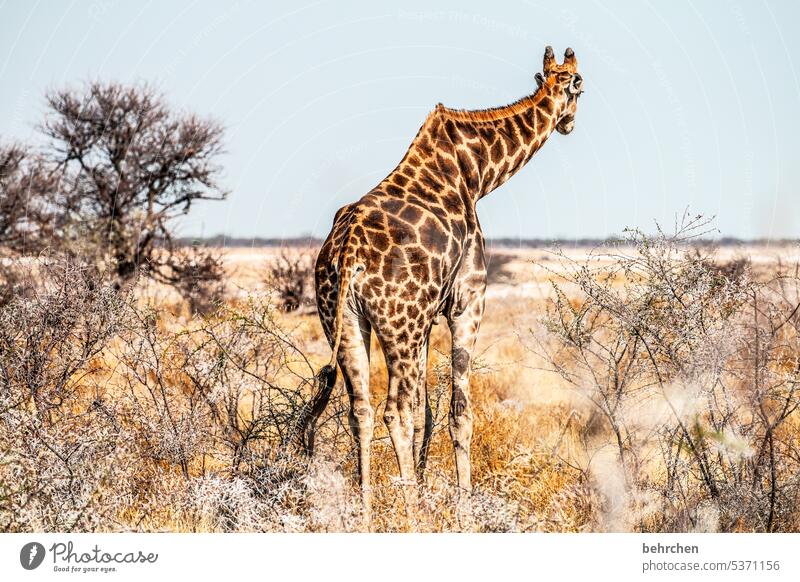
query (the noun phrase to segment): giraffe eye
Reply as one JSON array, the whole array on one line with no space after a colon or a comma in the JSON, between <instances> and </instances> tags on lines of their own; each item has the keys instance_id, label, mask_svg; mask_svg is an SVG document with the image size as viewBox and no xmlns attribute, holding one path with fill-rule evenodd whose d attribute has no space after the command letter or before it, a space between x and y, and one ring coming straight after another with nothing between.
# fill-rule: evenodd
<instances>
[{"instance_id":1,"label":"giraffe eye","mask_svg":"<svg viewBox=\"0 0 800 582\"><path fill-rule=\"evenodd\" d=\"M581 75L576 73L572 77L568 90L569 93L573 95L578 96L583 92L582 87L582 83L583 81Z\"/></svg>"}]
</instances>

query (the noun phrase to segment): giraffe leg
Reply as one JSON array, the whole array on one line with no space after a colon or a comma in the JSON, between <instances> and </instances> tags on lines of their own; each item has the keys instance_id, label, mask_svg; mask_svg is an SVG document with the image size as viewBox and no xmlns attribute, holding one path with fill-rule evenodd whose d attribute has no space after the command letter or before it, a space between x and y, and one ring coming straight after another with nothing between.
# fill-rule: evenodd
<instances>
[{"instance_id":1,"label":"giraffe leg","mask_svg":"<svg viewBox=\"0 0 800 582\"><path fill-rule=\"evenodd\" d=\"M384 415L384 420L391 438L396 455L409 519L413 522L415 518L417 503L417 497L415 473L415 463L413 449L414 432L413 401L417 387L419 369L418 365L387 354L387 361L389 369L389 384L386 405Z\"/></svg>"},{"instance_id":2,"label":"giraffe leg","mask_svg":"<svg viewBox=\"0 0 800 582\"><path fill-rule=\"evenodd\" d=\"M449 323L452 340L451 366L452 370L452 393L449 420L449 431L453 442L458 486L461 491L467 493L471 491L470 447L473 431L473 417L470 396L469 382L471 359L477 335L482 309L482 299L474 307L452 317Z\"/></svg>"},{"instance_id":3,"label":"giraffe leg","mask_svg":"<svg viewBox=\"0 0 800 582\"><path fill-rule=\"evenodd\" d=\"M358 472L363 504L363 514L365 525L368 529L371 521L372 495L370 476L370 450L374 427L374 412L370 401L369 386L370 336L372 331L368 322L353 315L348 315L344 321L341 347L338 354L338 362L343 375L350 402L349 425L355 441L358 457Z\"/></svg>"},{"instance_id":4,"label":"giraffe leg","mask_svg":"<svg viewBox=\"0 0 800 582\"><path fill-rule=\"evenodd\" d=\"M427 377L428 343L426 342L419 359L419 369L416 392L414 415L414 457L416 465L418 481L422 481L427 460L427 456L432 432L432 414L427 389Z\"/></svg>"},{"instance_id":5,"label":"giraffe leg","mask_svg":"<svg viewBox=\"0 0 800 582\"><path fill-rule=\"evenodd\" d=\"M414 439L413 446L418 480L422 482L427 459L428 449L432 432L432 414L427 389L427 366L429 347L428 341L426 341L419 358L419 374L416 393L414 412Z\"/></svg>"}]
</instances>

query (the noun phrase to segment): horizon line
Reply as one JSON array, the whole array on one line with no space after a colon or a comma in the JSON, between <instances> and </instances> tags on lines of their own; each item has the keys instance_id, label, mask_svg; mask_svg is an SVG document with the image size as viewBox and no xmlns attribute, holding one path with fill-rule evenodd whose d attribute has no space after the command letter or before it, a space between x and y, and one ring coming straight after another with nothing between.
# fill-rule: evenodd
<instances>
[{"instance_id":1,"label":"horizon line","mask_svg":"<svg viewBox=\"0 0 800 582\"><path fill-rule=\"evenodd\" d=\"M309 235L300 235L288 237L262 236L250 237L218 234L209 237L191 236L182 236L175 239L179 244L187 246L229 247L248 247L319 246L324 242L325 238ZM608 245L617 245L628 242L624 236L610 235L606 237L559 237L547 238L533 237L529 238L515 237L485 237L486 247L513 248L533 248L553 246L563 246L584 247ZM726 247L735 246L785 246L800 243L800 238L782 237L769 237L743 238L731 236L699 237L691 241L692 244L707 246L714 245Z\"/></svg>"}]
</instances>

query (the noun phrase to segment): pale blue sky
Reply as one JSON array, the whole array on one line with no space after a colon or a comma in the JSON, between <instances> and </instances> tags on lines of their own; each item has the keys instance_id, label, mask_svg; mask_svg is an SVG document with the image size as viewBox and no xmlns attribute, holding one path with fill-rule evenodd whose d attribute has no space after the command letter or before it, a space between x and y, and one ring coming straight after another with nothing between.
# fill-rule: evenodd
<instances>
[{"instance_id":1,"label":"pale blue sky","mask_svg":"<svg viewBox=\"0 0 800 582\"><path fill-rule=\"evenodd\" d=\"M723 235L745 237L800 236L800 41L796 32L800 9L795 1L611 2L494 1L318 2L92 1L15 1L0 2L0 138L36 139L32 127L42 114L44 89L92 78L153 82L176 106L217 117L227 126L226 185L233 191L227 202L199 204L181 224L184 234L260 236L326 235L336 208L363 195L395 166L429 110L439 101L451 107L480 108L505 104L533 91L545 44L553 44L559 57L567 46L574 47L586 85L572 135L555 135L522 172L478 205L486 236L592 238L620 232L625 226L651 227L654 218L668 223L685 208L715 216Z\"/></svg>"}]
</instances>

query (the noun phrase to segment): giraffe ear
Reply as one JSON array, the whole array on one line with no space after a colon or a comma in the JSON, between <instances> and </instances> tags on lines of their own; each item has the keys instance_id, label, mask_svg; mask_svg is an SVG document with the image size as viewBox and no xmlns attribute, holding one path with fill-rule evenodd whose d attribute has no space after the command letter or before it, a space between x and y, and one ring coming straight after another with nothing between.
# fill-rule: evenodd
<instances>
[{"instance_id":1,"label":"giraffe ear","mask_svg":"<svg viewBox=\"0 0 800 582\"><path fill-rule=\"evenodd\" d=\"M563 64L566 65L574 73L577 69L577 63L576 59L575 54L572 48L567 48L564 54L564 59Z\"/></svg>"},{"instance_id":2,"label":"giraffe ear","mask_svg":"<svg viewBox=\"0 0 800 582\"><path fill-rule=\"evenodd\" d=\"M541 88L544 83L544 78L542 74L543 73L536 73L535 75L535 79L539 88Z\"/></svg>"},{"instance_id":3,"label":"giraffe ear","mask_svg":"<svg viewBox=\"0 0 800 582\"><path fill-rule=\"evenodd\" d=\"M546 46L543 61L543 71L545 75L549 74L557 64L555 58L552 46Z\"/></svg>"}]
</instances>

